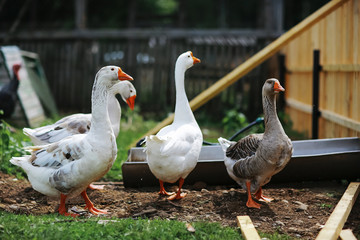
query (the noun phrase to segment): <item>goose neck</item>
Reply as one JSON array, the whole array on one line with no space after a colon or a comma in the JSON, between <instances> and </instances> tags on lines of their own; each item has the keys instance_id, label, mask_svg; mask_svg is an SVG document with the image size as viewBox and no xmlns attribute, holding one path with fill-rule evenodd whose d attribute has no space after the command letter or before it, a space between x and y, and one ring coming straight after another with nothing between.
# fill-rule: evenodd
<instances>
[{"instance_id":1,"label":"goose neck","mask_svg":"<svg viewBox=\"0 0 360 240\"><path fill-rule=\"evenodd\" d=\"M187 96L186 96L184 80L186 78L184 77L186 69L180 64L176 64L175 71L175 80L176 96L175 113L174 122L180 122L178 121L184 122L195 121Z\"/></svg>"},{"instance_id":2,"label":"goose neck","mask_svg":"<svg viewBox=\"0 0 360 240\"><path fill-rule=\"evenodd\" d=\"M276 96L274 95L265 95L263 98L263 105L264 117L265 129L265 133L271 131L275 129L279 129L279 125L282 130L282 127L277 114L276 107Z\"/></svg>"},{"instance_id":3,"label":"goose neck","mask_svg":"<svg viewBox=\"0 0 360 240\"><path fill-rule=\"evenodd\" d=\"M117 136L119 132L120 128L121 109L119 102L115 96L114 94L109 93L108 100L108 109L109 119L111 123L112 128L114 132L115 136Z\"/></svg>"},{"instance_id":4,"label":"goose neck","mask_svg":"<svg viewBox=\"0 0 360 240\"><path fill-rule=\"evenodd\" d=\"M106 88L106 87L99 84L98 85L95 83L93 88L92 95L92 109L91 128L89 132L89 136L91 134L101 135L102 134L106 134L108 130L112 131L110 126L110 122L108 112L108 103L109 93Z\"/></svg>"}]
</instances>

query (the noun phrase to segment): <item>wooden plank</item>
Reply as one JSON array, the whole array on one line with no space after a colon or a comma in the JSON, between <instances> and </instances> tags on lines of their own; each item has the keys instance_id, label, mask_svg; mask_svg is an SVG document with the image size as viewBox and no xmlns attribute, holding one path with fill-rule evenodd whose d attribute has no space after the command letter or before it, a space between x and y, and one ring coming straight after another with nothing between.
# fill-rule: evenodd
<instances>
[{"instance_id":1,"label":"wooden plank","mask_svg":"<svg viewBox=\"0 0 360 240\"><path fill-rule=\"evenodd\" d=\"M300 101L291 98L287 98L289 99L286 99L286 105L290 107L305 113L312 114L312 106L308 104L306 104Z\"/></svg>"},{"instance_id":2,"label":"wooden plank","mask_svg":"<svg viewBox=\"0 0 360 240\"><path fill-rule=\"evenodd\" d=\"M357 240L357 239L353 233L351 229L345 229L347 230L342 230L340 233L340 239L345 240Z\"/></svg>"},{"instance_id":3,"label":"wooden plank","mask_svg":"<svg viewBox=\"0 0 360 240\"><path fill-rule=\"evenodd\" d=\"M323 65L322 66L322 71L325 72L360 72L360 65L358 64L325 64ZM287 70L287 72L292 73L312 72L312 66L290 66L286 68Z\"/></svg>"},{"instance_id":4,"label":"wooden plank","mask_svg":"<svg viewBox=\"0 0 360 240\"><path fill-rule=\"evenodd\" d=\"M352 119L335 113L331 111L326 110L322 109L324 110L321 110L321 117L323 117L325 119L340 125L353 130L360 132L360 122L356 121Z\"/></svg>"},{"instance_id":5,"label":"wooden plank","mask_svg":"<svg viewBox=\"0 0 360 240\"><path fill-rule=\"evenodd\" d=\"M322 70L326 72L360 72L360 65L358 64L327 64L322 66Z\"/></svg>"},{"instance_id":6,"label":"wooden plank","mask_svg":"<svg viewBox=\"0 0 360 240\"><path fill-rule=\"evenodd\" d=\"M249 216L247 215L243 215L245 216L237 216L237 223L238 227L240 227L242 235L246 240L254 240L261 239L254 226Z\"/></svg>"},{"instance_id":7,"label":"wooden plank","mask_svg":"<svg viewBox=\"0 0 360 240\"><path fill-rule=\"evenodd\" d=\"M337 240L346 221L355 202L360 190L360 182L351 182L340 200L332 213L326 223L324 227L320 232L316 239L319 240Z\"/></svg>"},{"instance_id":8,"label":"wooden plank","mask_svg":"<svg viewBox=\"0 0 360 240\"><path fill-rule=\"evenodd\" d=\"M333 112L333 111L326 110L324 109L320 109L321 115L321 117L329 121L345 127L354 130L358 132L360 132L360 122L356 121L352 119ZM296 100L294 99L289 98L287 99L286 100L286 104L291 108L293 108L302 112L310 114L312 113L312 106Z\"/></svg>"},{"instance_id":9,"label":"wooden plank","mask_svg":"<svg viewBox=\"0 0 360 240\"><path fill-rule=\"evenodd\" d=\"M274 41L257 53L215 83L191 100L190 106L193 111L199 108L242 77L258 66L277 52L289 42L297 37L332 12L348 0L332 0L314 13L292 28L287 32ZM142 138L145 136L155 134L163 127L172 122L174 115L171 115L164 120L131 145L132 146Z\"/></svg>"}]
</instances>

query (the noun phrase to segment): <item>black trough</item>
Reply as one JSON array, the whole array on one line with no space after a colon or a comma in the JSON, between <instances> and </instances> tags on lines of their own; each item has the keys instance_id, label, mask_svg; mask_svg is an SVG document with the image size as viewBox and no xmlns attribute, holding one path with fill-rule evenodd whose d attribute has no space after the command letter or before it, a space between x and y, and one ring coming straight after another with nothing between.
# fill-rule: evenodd
<instances>
[{"instance_id":1,"label":"black trough","mask_svg":"<svg viewBox=\"0 0 360 240\"><path fill-rule=\"evenodd\" d=\"M360 178L360 139L356 137L354 138L340 138L312 140L293 141L294 151L293 155L288 165L279 173L274 176L270 182L289 182L308 181L331 180L341 179L354 180ZM209 185L227 185L236 183L228 176L223 160L224 155L220 145L213 145L211 146L203 146L198 163L196 167L185 180L185 184L194 184L195 182L202 181ZM129 150L128 158L122 167L124 187L135 187L158 186L158 181L151 172L146 161L146 155L143 147L136 147Z\"/></svg>"}]
</instances>

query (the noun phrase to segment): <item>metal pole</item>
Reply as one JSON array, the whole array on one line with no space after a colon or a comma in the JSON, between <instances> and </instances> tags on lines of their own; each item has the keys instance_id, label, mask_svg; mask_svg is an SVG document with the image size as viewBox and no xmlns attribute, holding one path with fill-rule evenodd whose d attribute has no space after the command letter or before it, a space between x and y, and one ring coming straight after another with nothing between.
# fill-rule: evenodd
<instances>
[{"instance_id":1,"label":"metal pole","mask_svg":"<svg viewBox=\"0 0 360 240\"><path fill-rule=\"evenodd\" d=\"M321 114L319 110L319 88L320 72L322 68L320 64L320 51L318 50L314 50L313 55L313 100L312 121L312 139L318 139L319 118Z\"/></svg>"}]
</instances>

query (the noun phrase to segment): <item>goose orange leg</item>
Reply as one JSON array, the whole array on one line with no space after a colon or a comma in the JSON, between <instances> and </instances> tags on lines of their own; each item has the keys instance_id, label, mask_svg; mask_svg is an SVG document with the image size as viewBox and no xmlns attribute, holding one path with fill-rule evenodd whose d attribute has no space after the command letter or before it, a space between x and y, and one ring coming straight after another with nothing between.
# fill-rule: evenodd
<instances>
[{"instance_id":1,"label":"goose orange leg","mask_svg":"<svg viewBox=\"0 0 360 240\"><path fill-rule=\"evenodd\" d=\"M106 214L109 213L105 210L96 209L93 204L90 200L88 196L87 195L86 190L84 190L81 194L81 196L84 198L86 205L85 209L86 208L92 213L95 215L102 214Z\"/></svg>"},{"instance_id":2,"label":"goose orange leg","mask_svg":"<svg viewBox=\"0 0 360 240\"><path fill-rule=\"evenodd\" d=\"M103 190L105 186L106 185L99 185L89 184L88 188L92 190Z\"/></svg>"},{"instance_id":3,"label":"goose orange leg","mask_svg":"<svg viewBox=\"0 0 360 240\"><path fill-rule=\"evenodd\" d=\"M270 202L274 200L275 199L273 199L269 197L264 196L262 193L262 189L261 186L255 194L255 198L259 200L260 201L266 202Z\"/></svg>"},{"instance_id":4,"label":"goose orange leg","mask_svg":"<svg viewBox=\"0 0 360 240\"><path fill-rule=\"evenodd\" d=\"M78 214L74 214L68 213L65 205L66 200L67 196L61 193L60 198L60 205L58 210L59 214L66 216L70 216L75 218L76 216L77 218Z\"/></svg>"},{"instance_id":5,"label":"goose orange leg","mask_svg":"<svg viewBox=\"0 0 360 240\"><path fill-rule=\"evenodd\" d=\"M167 193L165 189L164 190L163 181L161 180L159 180L160 186L160 190L158 194L161 195L165 195L169 196L172 194Z\"/></svg>"},{"instance_id":6,"label":"goose orange leg","mask_svg":"<svg viewBox=\"0 0 360 240\"><path fill-rule=\"evenodd\" d=\"M253 200L251 194L251 185L250 181L247 181L246 184L247 188L247 192L248 198L246 205L249 208L256 208L260 209L261 205Z\"/></svg>"},{"instance_id":7,"label":"goose orange leg","mask_svg":"<svg viewBox=\"0 0 360 240\"><path fill-rule=\"evenodd\" d=\"M181 193L181 189L184 182L184 180L185 179L181 178L179 180L179 187L177 193L172 195L168 198L166 199L171 200L180 199L184 198L187 194L188 193Z\"/></svg>"}]
</instances>

